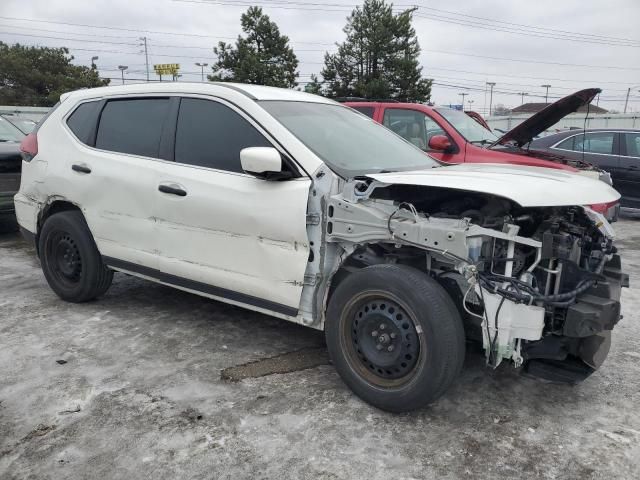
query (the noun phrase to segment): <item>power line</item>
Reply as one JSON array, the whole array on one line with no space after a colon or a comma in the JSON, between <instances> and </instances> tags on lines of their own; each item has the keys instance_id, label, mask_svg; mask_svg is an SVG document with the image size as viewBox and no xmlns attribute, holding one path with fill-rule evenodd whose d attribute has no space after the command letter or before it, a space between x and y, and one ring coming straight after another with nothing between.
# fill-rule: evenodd
<instances>
[{"instance_id":1,"label":"power line","mask_svg":"<svg viewBox=\"0 0 640 480\"><path fill-rule=\"evenodd\" d=\"M14 17L0 16L0 19L18 21L42 23L81 27L133 32L141 34L143 33L163 35L171 35L189 37L221 39L227 39L234 40L238 37L224 37L215 35L197 34L193 34L181 32L161 31L124 27L117 27L101 25L95 25L57 21ZM292 43L333 46L333 43L326 43L299 41L292 41Z\"/></svg>"}]
</instances>

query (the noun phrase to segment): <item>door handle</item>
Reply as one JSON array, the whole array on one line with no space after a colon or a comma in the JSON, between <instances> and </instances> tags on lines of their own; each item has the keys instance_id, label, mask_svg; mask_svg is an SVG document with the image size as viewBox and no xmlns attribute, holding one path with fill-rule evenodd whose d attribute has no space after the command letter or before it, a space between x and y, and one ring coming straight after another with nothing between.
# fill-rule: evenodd
<instances>
[{"instance_id":1,"label":"door handle","mask_svg":"<svg viewBox=\"0 0 640 480\"><path fill-rule=\"evenodd\" d=\"M91 173L91 169L87 166L83 164L73 164L71 168L74 171L87 174Z\"/></svg>"},{"instance_id":2,"label":"door handle","mask_svg":"<svg viewBox=\"0 0 640 480\"><path fill-rule=\"evenodd\" d=\"M179 196L183 197L187 195L187 193L185 190L174 184L173 185L169 185L161 184L158 188L159 191L165 193Z\"/></svg>"}]
</instances>

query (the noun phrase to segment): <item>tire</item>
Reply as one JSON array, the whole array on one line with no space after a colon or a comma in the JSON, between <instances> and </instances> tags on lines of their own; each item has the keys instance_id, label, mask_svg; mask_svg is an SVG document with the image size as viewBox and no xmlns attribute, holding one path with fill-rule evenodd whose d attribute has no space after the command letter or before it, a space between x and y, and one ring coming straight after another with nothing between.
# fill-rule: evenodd
<instances>
[{"instance_id":1,"label":"tire","mask_svg":"<svg viewBox=\"0 0 640 480\"><path fill-rule=\"evenodd\" d=\"M465 338L461 317L451 298L437 282L424 273L411 267L387 264L368 267L351 274L338 285L330 299L326 315L325 334L330 357L337 371L345 383L363 400L383 410L394 412L405 412L425 406L440 397L449 387L462 369L465 352Z\"/></svg>"},{"instance_id":2,"label":"tire","mask_svg":"<svg viewBox=\"0 0 640 480\"><path fill-rule=\"evenodd\" d=\"M112 283L113 273L104 263L82 214L78 211L64 211L53 215L46 220L41 231L38 242L42 269L49 286L62 299L70 302L79 303L91 300L105 293Z\"/></svg>"}]
</instances>

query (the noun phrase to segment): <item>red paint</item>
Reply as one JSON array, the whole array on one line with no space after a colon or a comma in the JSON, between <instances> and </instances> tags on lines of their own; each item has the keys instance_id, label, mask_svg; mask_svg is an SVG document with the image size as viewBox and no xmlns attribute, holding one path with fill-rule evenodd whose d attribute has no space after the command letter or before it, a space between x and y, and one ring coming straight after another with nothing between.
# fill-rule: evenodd
<instances>
[{"instance_id":1,"label":"red paint","mask_svg":"<svg viewBox=\"0 0 640 480\"><path fill-rule=\"evenodd\" d=\"M465 163L486 163L511 164L552 168L574 172L578 170L570 166L536 157L533 153L527 154L524 150L521 154L504 152L490 149L470 143L459 133L433 108L426 105L409 103L361 102L345 102L345 105L352 107L370 107L374 108L373 120L382 124L385 110L392 109L412 110L422 112L438 124L447 134L452 143L453 149L431 150L427 153L441 162L454 164Z\"/></svg>"}]
</instances>

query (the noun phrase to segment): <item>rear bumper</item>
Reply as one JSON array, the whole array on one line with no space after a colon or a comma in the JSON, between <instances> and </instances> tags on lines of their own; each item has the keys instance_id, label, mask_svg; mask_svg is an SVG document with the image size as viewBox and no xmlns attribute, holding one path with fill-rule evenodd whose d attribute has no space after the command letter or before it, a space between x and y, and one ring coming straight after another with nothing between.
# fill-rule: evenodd
<instances>
[{"instance_id":1,"label":"rear bumper","mask_svg":"<svg viewBox=\"0 0 640 480\"><path fill-rule=\"evenodd\" d=\"M623 273L619 256L615 255L605 266L601 280L586 292L578 297L576 303L554 314L554 322L558 321L558 328L538 341L528 342L523 345L523 353L525 372L552 381L576 383L586 378L601 366L608 354L611 342L611 332L620 319L620 303L621 289L629 286L628 274Z\"/></svg>"},{"instance_id":2,"label":"rear bumper","mask_svg":"<svg viewBox=\"0 0 640 480\"><path fill-rule=\"evenodd\" d=\"M25 229L30 232L37 232L37 217L39 209L39 204L31 199L18 192L13 198L13 203L15 206L15 213L20 227Z\"/></svg>"}]
</instances>

